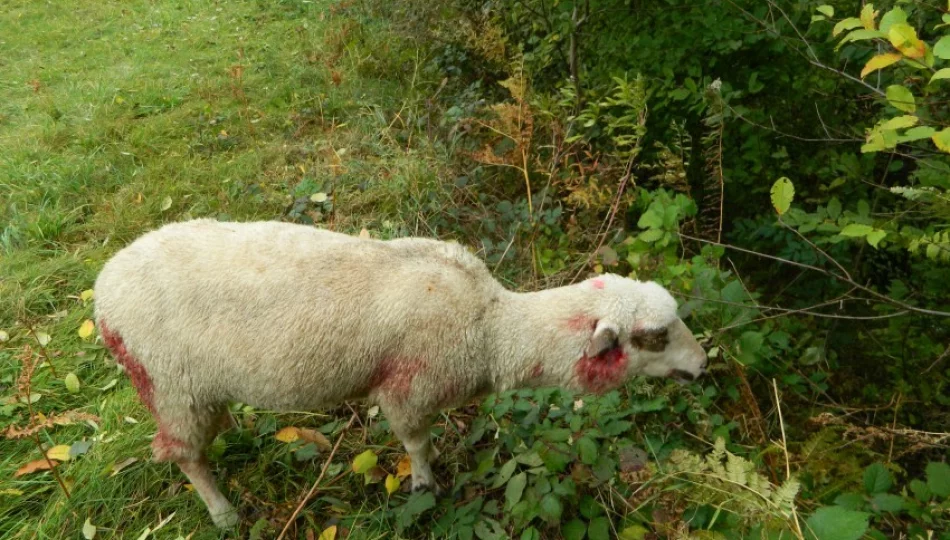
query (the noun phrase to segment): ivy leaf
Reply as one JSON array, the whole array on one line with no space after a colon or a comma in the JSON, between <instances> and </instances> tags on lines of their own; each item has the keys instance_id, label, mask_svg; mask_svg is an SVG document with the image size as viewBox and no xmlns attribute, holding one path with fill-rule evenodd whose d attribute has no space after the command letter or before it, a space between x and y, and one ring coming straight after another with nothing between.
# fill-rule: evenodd
<instances>
[{"instance_id":1,"label":"ivy leaf","mask_svg":"<svg viewBox=\"0 0 950 540\"><path fill-rule=\"evenodd\" d=\"M848 30L852 30L861 26L862 26L861 20L854 17L850 17L838 22L834 27L832 31L833 37L837 37L841 32Z\"/></svg>"},{"instance_id":2,"label":"ivy leaf","mask_svg":"<svg viewBox=\"0 0 950 540\"><path fill-rule=\"evenodd\" d=\"M898 62L902 59L902 55L895 53L886 53L874 56L869 60L862 70L860 76L862 79L872 72L879 70Z\"/></svg>"},{"instance_id":3,"label":"ivy leaf","mask_svg":"<svg viewBox=\"0 0 950 540\"><path fill-rule=\"evenodd\" d=\"M924 42L919 39L914 28L905 23L896 23L891 26L887 32L887 36L893 47L900 51L903 55L912 58L923 58L926 53L926 48Z\"/></svg>"},{"instance_id":4,"label":"ivy leaf","mask_svg":"<svg viewBox=\"0 0 950 540\"><path fill-rule=\"evenodd\" d=\"M513 477L511 479L508 483L505 494L506 498L506 506L509 510L521 500L527 481L527 477L524 471Z\"/></svg>"},{"instance_id":5,"label":"ivy leaf","mask_svg":"<svg viewBox=\"0 0 950 540\"><path fill-rule=\"evenodd\" d=\"M943 59L950 59L950 35L948 35L940 38L936 43L933 48L933 54L937 57Z\"/></svg>"},{"instance_id":6,"label":"ivy leaf","mask_svg":"<svg viewBox=\"0 0 950 540\"><path fill-rule=\"evenodd\" d=\"M946 153L950 153L950 128L945 128L939 132L935 133L931 138L937 148Z\"/></svg>"},{"instance_id":7,"label":"ivy leaf","mask_svg":"<svg viewBox=\"0 0 950 540\"><path fill-rule=\"evenodd\" d=\"M863 536L868 527L868 513L849 510L835 506L826 506L819 509L807 519L806 524L815 537L822 540L858 540Z\"/></svg>"},{"instance_id":8,"label":"ivy leaf","mask_svg":"<svg viewBox=\"0 0 950 540\"><path fill-rule=\"evenodd\" d=\"M887 491L892 487L893 483L890 473L882 463L874 463L865 470L863 478L866 492L870 494L882 493Z\"/></svg>"},{"instance_id":9,"label":"ivy leaf","mask_svg":"<svg viewBox=\"0 0 950 540\"><path fill-rule=\"evenodd\" d=\"M899 110L910 113L915 112L916 108L915 98L908 88L898 85L889 85L886 90L886 98L891 106Z\"/></svg>"},{"instance_id":10,"label":"ivy leaf","mask_svg":"<svg viewBox=\"0 0 950 540\"><path fill-rule=\"evenodd\" d=\"M942 462L932 462L927 465L926 470L927 486L932 493L942 497L950 497L950 465Z\"/></svg>"},{"instance_id":11,"label":"ivy leaf","mask_svg":"<svg viewBox=\"0 0 950 540\"><path fill-rule=\"evenodd\" d=\"M367 450L355 457L352 463L353 471L358 474L364 474L377 465L378 458L371 450Z\"/></svg>"},{"instance_id":12,"label":"ivy leaf","mask_svg":"<svg viewBox=\"0 0 950 540\"><path fill-rule=\"evenodd\" d=\"M771 189L771 201L773 206L780 216L786 213L789 209L795 193L794 187L791 181L786 177L782 177L775 182Z\"/></svg>"}]
</instances>

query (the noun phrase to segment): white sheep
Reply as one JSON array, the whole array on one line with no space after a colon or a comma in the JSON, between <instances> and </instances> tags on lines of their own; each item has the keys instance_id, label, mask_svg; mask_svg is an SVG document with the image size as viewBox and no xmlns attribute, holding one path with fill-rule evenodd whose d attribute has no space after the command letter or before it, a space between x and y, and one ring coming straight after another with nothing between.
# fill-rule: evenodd
<instances>
[{"instance_id":1,"label":"white sheep","mask_svg":"<svg viewBox=\"0 0 950 540\"><path fill-rule=\"evenodd\" d=\"M461 404L477 395L524 387L557 386L599 393L617 387L636 374L694 379L706 371L707 356L676 313L676 301L660 285L606 274L578 284L532 293L506 291L491 275L483 262L459 245L415 237L385 241L359 238L305 226L274 222L237 223L198 220L168 225L145 235L119 252L105 265L95 284L95 315L104 341L159 424L152 446L155 461L175 461L194 486L218 527L235 526L238 514L216 486L203 452L227 419L227 402L235 401L273 410L310 410L361 397L379 404L412 459L412 489L437 488L429 462L435 455L428 436L432 417L441 409Z\"/></svg>"}]
</instances>

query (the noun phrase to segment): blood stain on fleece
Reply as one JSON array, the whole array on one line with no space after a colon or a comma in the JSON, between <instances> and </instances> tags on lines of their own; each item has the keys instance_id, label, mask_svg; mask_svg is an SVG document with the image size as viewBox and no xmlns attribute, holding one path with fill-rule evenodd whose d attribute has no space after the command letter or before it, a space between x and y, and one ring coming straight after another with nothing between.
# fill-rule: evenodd
<instances>
[{"instance_id":1,"label":"blood stain on fleece","mask_svg":"<svg viewBox=\"0 0 950 540\"><path fill-rule=\"evenodd\" d=\"M110 329L104 320L99 320L99 328L104 342L118 364L124 368L143 403L157 421L159 429L157 434L152 443L153 452L155 461L164 461L176 459L181 454L188 450L186 443L168 434L168 427L158 414L154 403L154 384L146 369L129 351L120 335Z\"/></svg>"},{"instance_id":2,"label":"blood stain on fleece","mask_svg":"<svg viewBox=\"0 0 950 540\"><path fill-rule=\"evenodd\" d=\"M628 357L619 346L594 357L589 357L585 355L575 364L575 371L581 384L586 390L596 393L602 393L618 386L625 380L628 362Z\"/></svg>"},{"instance_id":3,"label":"blood stain on fleece","mask_svg":"<svg viewBox=\"0 0 950 540\"><path fill-rule=\"evenodd\" d=\"M605 282L601 279L595 279L591 281L591 285L596 289L601 290L605 288Z\"/></svg>"},{"instance_id":4,"label":"blood stain on fleece","mask_svg":"<svg viewBox=\"0 0 950 540\"><path fill-rule=\"evenodd\" d=\"M583 314L578 314L568 318L565 324L568 329L576 332L591 331L596 327L596 320L593 319Z\"/></svg>"},{"instance_id":5,"label":"blood stain on fleece","mask_svg":"<svg viewBox=\"0 0 950 540\"><path fill-rule=\"evenodd\" d=\"M412 360L403 358L385 357L377 366L371 377L369 386L371 390L383 393L392 398L399 401L405 401L409 396L414 378L426 365L425 361L419 360Z\"/></svg>"},{"instance_id":6,"label":"blood stain on fleece","mask_svg":"<svg viewBox=\"0 0 950 540\"><path fill-rule=\"evenodd\" d=\"M151 413L157 418L157 414L154 402L154 385L144 366L129 352L120 335L111 331L104 320L99 320L99 328L105 344L119 365L124 368L142 401Z\"/></svg>"}]
</instances>

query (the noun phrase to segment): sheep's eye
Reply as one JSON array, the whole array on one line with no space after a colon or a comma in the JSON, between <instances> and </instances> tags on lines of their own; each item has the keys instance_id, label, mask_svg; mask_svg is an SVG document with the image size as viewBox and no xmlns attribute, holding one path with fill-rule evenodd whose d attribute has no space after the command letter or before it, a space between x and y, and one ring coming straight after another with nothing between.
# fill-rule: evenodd
<instances>
[{"instance_id":1,"label":"sheep's eye","mask_svg":"<svg viewBox=\"0 0 950 540\"><path fill-rule=\"evenodd\" d=\"M664 328L658 331L642 332L632 334L631 338L632 346L653 352L663 352L669 343L668 330Z\"/></svg>"}]
</instances>

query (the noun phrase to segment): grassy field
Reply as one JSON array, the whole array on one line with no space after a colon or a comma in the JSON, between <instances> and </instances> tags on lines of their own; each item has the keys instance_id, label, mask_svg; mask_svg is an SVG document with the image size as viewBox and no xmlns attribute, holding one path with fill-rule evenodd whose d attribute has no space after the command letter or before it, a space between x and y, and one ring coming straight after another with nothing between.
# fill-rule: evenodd
<instances>
[{"instance_id":1,"label":"grassy field","mask_svg":"<svg viewBox=\"0 0 950 540\"><path fill-rule=\"evenodd\" d=\"M25 345L44 360L33 377L29 400L37 413L79 411L99 418L43 430L37 439L0 439L0 538L78 538L86 521L98 528L96 537L135 538L169 518L155 538L215 538L224 536L212 527L201 502L174 465L149 463L149 445L155 426L125 377L109 361L95 333L84 339L78 330L92 315L92 302L82 298L106 258L139 234L163 223L193 217L312 220L351 233L365 227L382 236L426 231L412 208L438 186L441 152L410 135L405 123L415 105L412 87L375 77L352 48L354 42L372 40L375 21L359 20L330 1L77 1L64 4L10 0L0 12L0 313L0 427L28 424L26 400L15 397ZM288 425L319 429L333 440L350 413L270 415L257 411L235 410L247 430L230 432L217 440L212 455L222 486L244 513L238 537L275 535L266 522L281 526L316 476L325 455L274 440L273 431ZM357 536L385 537L388 524L372 511L388 501L376 484L364 498L361 479L340 476L352 455L371 447L391 466L402 456L400 449L376 419L366 417L348 435L322 493L345 506ZM88 450L57 467L70 493L68 498L48 471L17 475L19 468L42 457L36 446L72 445L89 441ZM307 511L299 522L298 536L325 529L329 514ZM67 389L67 374L74 374L80 384ZM323 193L327 200L315 203L310 196Z\"/></svg>"}]
</instances>

